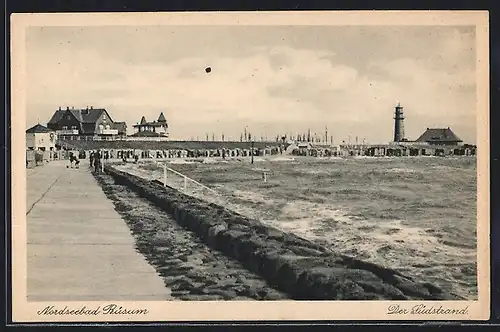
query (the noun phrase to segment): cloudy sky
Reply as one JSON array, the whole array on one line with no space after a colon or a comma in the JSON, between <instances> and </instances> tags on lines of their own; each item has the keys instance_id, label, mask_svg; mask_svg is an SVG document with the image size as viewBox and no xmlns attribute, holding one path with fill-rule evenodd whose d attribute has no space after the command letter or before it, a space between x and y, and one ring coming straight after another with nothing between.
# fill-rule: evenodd
<instances>
[{"instance_id":1,"label":"cloudy sky","mask_svg":"<svg viewBox=\"0 0 500 332\"><path fill-rule=\"evenodd\" d=\"M106 108L114 121L126 121L130 129L143 116L154 121L162 110L169 123L172 138L186 139L224 134L226 138L238 139L245 126L256 136L275 137L277 133L316 132L323 135L325 124L336 142L366 138L370 142L386 142L392 140L394 107L399 101L404 106L406 135L410 139L415 139L428 127L449 127L466 142L476 142L476 115L475 38L474 27L456 27L298 26L158 26L150 27L30 27L27 32L27 126L47 122L59 106ZM213 69L209 74L204 71L209 66Z\"/></svg>"}]
</instances>

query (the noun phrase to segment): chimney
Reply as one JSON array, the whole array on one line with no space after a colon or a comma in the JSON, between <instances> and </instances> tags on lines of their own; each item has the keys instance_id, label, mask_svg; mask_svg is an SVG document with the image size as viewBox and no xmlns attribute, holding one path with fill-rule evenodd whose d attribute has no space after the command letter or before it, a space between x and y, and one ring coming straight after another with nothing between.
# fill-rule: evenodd
<instances>
[{"instance_id":1,"label":"chimney","mask_svg":"<svg viewBox=\"0 0 500 332\"><path fill-rule=\"evenodd\" d=\"M67 110L69 110L69 106L67 106Z\"/></svg>"},{"instance_id":2,"label":"chimney","mask_svg":"<svg viewBox=\"0 0 500 332\"><path fill-rule=\"evenodd\" d=\"M90 109L88 108L90 107L86 106L86 110Z\"/></svg>"},{"instance_id":3,"label":"chimney","mask_svg":"<svg viewBox=\"0 0 500 332\"><path fill-rule=\"evenodd\" d=\"M59 105L59 110L61 110L61 107Z\"/></svg>"},{"instance_id":4,"label":"chimney","mask_svg":"<svg viewBox=\"0 0 500 332\"><path fill-rule=\"evenodd\" d=\"M72 110L74 110L74 106L72 106Z\"/></svg>"},{"instance_id":5,"label":"chimney","mask_svg":"<svg viewBox=\"0 0 500 332\"><path fill-rule=\"evenodd\" d=\"M90 109L93 109L93 106L90 106Z\"/></svg>"}]
</instances>

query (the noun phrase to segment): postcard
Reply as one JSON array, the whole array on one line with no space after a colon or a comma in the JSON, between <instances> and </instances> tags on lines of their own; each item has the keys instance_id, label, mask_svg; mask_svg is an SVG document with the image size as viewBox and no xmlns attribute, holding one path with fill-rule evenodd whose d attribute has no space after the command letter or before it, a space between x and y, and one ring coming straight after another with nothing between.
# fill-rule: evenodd
<instances>
[{"instance_id":1,"label":"postcard","mask_svg":"<svg viewBox=\"0 0 500 332\"><path fill-rule=\"evenodd\" d=\"M490 283L489 232L489 25L487 11L286 11L278 12L76 13L18 14L11 15L12 129L12 321L17 322L111 322L152 321L165 322L333 320L489 320Z\"/></svg>"}]
</instances>

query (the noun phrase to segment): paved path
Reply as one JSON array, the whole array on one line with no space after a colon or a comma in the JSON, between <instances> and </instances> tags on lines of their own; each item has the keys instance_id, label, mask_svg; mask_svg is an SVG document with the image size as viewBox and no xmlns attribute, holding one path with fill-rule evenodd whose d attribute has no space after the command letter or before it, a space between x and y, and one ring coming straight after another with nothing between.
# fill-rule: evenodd
<instances>
[{"instance_id":1,"label":"paved path","mask_svg":"<svg viewBox=\"0 0 500 332\"><path fill-rule=\"evenodd\" d=\"M112 202L108 200L89 170L88 162L83 161L80 169L65 168L70 162L56 161L27 171L27 230L28 248L27 284L28 301L80 301L91 300L96 301L127 300L171 300L170 291L164 284L162 279L140 254L135 249L135 242L128 227L114 208Z\"/></svg>"}]
</instances>

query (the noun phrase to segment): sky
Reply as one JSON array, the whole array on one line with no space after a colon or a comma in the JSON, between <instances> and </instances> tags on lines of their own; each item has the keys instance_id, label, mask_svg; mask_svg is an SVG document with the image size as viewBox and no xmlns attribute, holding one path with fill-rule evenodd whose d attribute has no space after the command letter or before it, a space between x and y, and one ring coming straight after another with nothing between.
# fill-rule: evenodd
<instances>
[{"instance_id":1,"label":"sky","mask_svg":"<svg viewBox=\"0 0 500 332\"><path fill-rule=\"evenodd\" d=\"M465 143L476 143L476 62L475 27L459 26L304 26L107 26L103 27L29 27L26 34L27 62L27 128L37 123L45 124L60 106L106 108L114 121L126 121L130 132L143 115L148 120L156 120L162 111L168 122L172 139L205 139L206 135L238 140L245 127L255 137L266 136L273 139L277 134L310 132L325 135L325 125L335 142L362 140L373 143L383 143L393 140L394 108L398 101L404 107L406 138L415 140L429 127L450 127Z\"/></svg>"}]
</instances>

